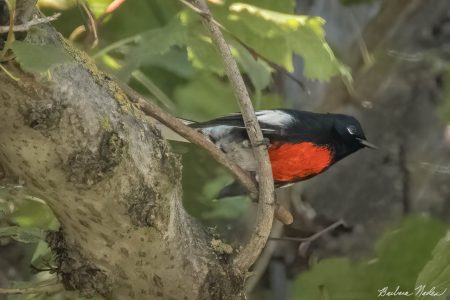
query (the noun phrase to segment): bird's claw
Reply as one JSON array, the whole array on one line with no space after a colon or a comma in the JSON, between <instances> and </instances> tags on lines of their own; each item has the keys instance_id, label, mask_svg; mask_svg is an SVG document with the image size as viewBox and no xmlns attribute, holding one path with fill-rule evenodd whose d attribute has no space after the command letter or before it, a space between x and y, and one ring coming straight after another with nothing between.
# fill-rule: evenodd
<instances>
[{"instance_id":1,"label":"bird's claw","mask_svg":"<svg viewBox=\"0 0 450 300\"><path fill-rule=\"evenodd\" d=\"M254 146L256 147L260 147L262 146L266 148L267 151L268 147L269 149L270 143L269 139L265 138L263 138L263 140L259 142Z\"/></svg>"},{"instance_id":2,"label":"bird's claw","mask_svg":"<svg viewBox=\"0 0 450 300\"><path fill-rule=\"evenodd\" d=\"M260 147L262 146L268 149L270 145L270 143L269 139L265 138L264 139L256 144L255 147ZM251 148L252 147L250 141L248 140L246 140L242 142L243 147L247 148Z\"/></svg>"}]
</instances>

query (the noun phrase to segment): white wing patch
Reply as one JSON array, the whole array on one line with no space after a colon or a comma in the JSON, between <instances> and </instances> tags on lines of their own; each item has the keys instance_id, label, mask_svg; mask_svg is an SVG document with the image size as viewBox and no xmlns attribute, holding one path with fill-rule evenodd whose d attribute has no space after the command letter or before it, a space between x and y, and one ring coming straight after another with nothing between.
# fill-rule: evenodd
<instances>
[{"instance_id":1,"label":"white wing patch","mask_svg":"<svg viewBox=\"0 0 450 300\"><path fill-rule=\"evenodd\" d=\"M293 117L287 113L279 110L262 110L264 111L260 111L256 112L256 115L259 122L264 123L268 125L275 126L286 126L290 124L290 123L294 121Z\"/></svg>"}]
</instances>

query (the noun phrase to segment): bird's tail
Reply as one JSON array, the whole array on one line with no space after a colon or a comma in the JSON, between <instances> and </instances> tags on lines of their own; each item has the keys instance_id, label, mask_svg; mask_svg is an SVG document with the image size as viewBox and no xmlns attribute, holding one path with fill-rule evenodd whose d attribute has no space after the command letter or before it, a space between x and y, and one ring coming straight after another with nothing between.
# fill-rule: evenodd
<instances>
[{"instance_id":1,"label":"bird's tail","mask_svg":"<svg viewBox=\"0 0 450 300\"><path fill-rule=\"evenodd\" d=\"M241 196L247 194L247 191L239 182L235 181L234 182L224 187L218 194L216 198L216 199L220 199L228 197Z\"/></svg>"},{"instance_id":2,"label":"bird's tail","mask_svg":"<svg viewBox=\"0 0 450 300\"><path fill-rule=\"evenodd\" d=\"M190 142L184 138L174 131L169 128L165 125L160 122L155 120L154 122L155 126L159 129L163 138L169 140L188 143ZM178 119L187 125L195 124L196 122L189 120L182 119Z\"/></svg>"}]
</instances>

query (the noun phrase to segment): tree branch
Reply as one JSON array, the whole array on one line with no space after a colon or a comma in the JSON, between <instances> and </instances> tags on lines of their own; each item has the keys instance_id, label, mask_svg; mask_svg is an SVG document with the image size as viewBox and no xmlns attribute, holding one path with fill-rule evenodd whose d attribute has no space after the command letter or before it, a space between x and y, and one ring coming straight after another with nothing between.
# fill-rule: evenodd
<instances>
[{"instance_id":1,"label":"tree branch","mask_svg":"<svg viewBox=\"0 0 450 300\"><path fill-rule=\"evenodd\" d=\"M267 151L261 146L263 143L263 136L258 122L246 87L236 62L233 57L229 47L225 40L221 31L212 17L208 7L204 0L193 0L194 5L204 12L203 24L210 33L213 42L216 46L220 54L228 77L239 105L250 141L253 148L253 152L258 164L257 173L259 181L259 200L257 210L256 228L250 239L235 258L233 262L234 268L242 273L246 272L256 260L264 247L267 241L272 225L275 207L274 204L274 189L271 166L269 162L269 157Z\"/></svg>"},{"instance_id":2,"label":"tree branch","mask_svg":"<svg viewBox=\"0 0 450 300\"><path fill-rule=\"evenodd\" d=\"M128 86L121 83L120 86L133 102L136 103L145 114L157 120L194 144L198 145L205 150L218 162L231 172L235 177L249 192L252 198L256 198L258 194L258 191L255 183L247 173L227 158L225 154L212 143L203 135L195 130L186 125L179 120L163 110L153 103L148 101Z\"/></svg>"}]
</instances>

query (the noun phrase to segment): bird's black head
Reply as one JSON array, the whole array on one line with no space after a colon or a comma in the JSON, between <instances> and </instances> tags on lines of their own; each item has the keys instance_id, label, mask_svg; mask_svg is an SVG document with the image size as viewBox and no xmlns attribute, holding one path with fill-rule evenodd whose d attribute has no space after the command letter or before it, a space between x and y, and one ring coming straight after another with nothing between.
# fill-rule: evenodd
<instances>
[{"instance_id":1,"label":"bird's black head","mask_svg":"<svg viewBox=\"0 0 450 300\"><path fill-rule=\"evenodd\" d=\"M373 149L377 148L373 144L369 143L366 138L363 130L358 120L353 117L345 115L337 114L333 116L333 123L335 154L335 161L339 160L355 152L360 149L365 147Z\"/></svg>"}]
</instances>

